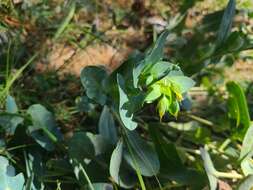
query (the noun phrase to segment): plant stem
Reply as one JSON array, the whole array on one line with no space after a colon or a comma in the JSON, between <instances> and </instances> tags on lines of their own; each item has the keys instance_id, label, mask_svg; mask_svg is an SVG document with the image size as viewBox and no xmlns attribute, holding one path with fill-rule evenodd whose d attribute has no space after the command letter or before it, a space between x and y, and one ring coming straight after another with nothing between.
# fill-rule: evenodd
<instances>
[{"instance_id":1,"label":"plant stem","mask_svg":"<svg viewBox=\"0 0 253 190\"><path fill-rule=\"evenodd\" d=\"M212 122L197 116L190 114L186 114L184 115L198 122L208 126L211 127L215 127L215 126Z\"/></svg>"},{"instance_id":2,"label":"plant stem","mask_svg":"<svg viewBox=\"0 0 253 190\"><path fill-rule=\"evenodd\" d=\"M216 171L214 174L216 177L221 178L237 179L243 179L243 175L236 173L238 172L230 173Z\"/></svg>"}]
</instances>

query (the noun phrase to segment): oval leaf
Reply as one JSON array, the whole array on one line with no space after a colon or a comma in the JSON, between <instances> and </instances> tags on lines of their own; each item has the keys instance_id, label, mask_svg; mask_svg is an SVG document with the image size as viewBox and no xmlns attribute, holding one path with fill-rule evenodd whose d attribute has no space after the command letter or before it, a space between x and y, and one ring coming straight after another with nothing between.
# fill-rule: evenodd
<instances>
[{"instance_id":1,"label":"oval leaf","mask_svg":"<svg viewBox=\"0 0 253 190\"><path fill-rule=\"evenodd\" d=\"M126 168L124 168L125 165L125 167L128 165L126 164L122 164L124 163L122 158L123 154L123 142L121 139L117 144L117 145L113 152L111 156L110 165L110 174L111 176L117 184L124 188L131 188L135 185L136 181L136 178L130 170Z\"/></svg>"},{"instance_id":2,"label":"oval leaf","mask_svg":"<svg viewBox=\"0 0 253 190\"><path fill-rule=\"evenodd\" d=\"M104 107L99 120L99 134L100 134L107 140L112 144L116 144L117 142L118 137L117 136L117 132L114 120L112 114L110 112L109 108L106 106L104 106Z\"/></svg>"},{"instance_id":3,"label":"oval leaf","mask_svg":"<svg viewBox=\"0 0 253 190\"><path fill-rule=\"evenodd\" d=\"M87 96L91 99L92 99L103 106L106 102L107 97L103 86L104 80L108 77L107 72L103 69L99 67L91 66L87 67L85 67L81 72L81 81L86 91Z\"/></svg>"},{"instance_id":4,"label":"oval leaf","mask_svg":"<svg viewBox=\"0 0 253 190\"><path fill-rule=\"evenodd\" d=\"M147 142L142 139L141 139L137 133L132 131L133 132L127 132L128 149L129 150L124 152L124 157L129 164L136 170L140 169L140 173L144 176L152 176L156 175L159 171L160 167L160 163L157 154L153 148L151 146L147 144Z\"/></svg>"}]
</instances>

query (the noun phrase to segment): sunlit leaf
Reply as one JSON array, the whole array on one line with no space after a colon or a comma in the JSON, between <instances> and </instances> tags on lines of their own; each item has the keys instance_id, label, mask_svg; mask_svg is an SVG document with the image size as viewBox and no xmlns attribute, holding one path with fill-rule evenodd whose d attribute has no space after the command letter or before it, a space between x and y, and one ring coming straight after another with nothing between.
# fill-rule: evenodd
<instances>
[{"instance_id":1,"label":"sunlit leaf","mask_svg":"<svg viewBox=\"0 0 253 190\"><path fill-rule=\"evenodd\" d=\"M147 94L145 98L145 100L147 103L151 103L157 99L161 96L161 92L160 85L155 84L153 85L152 85L151 89Z\"/></svg>"},{"instance_id":2,"label":"sunlit leaf","mask_svg":"<svg viewBox=\"0 0 253 190\"><path fill-rule=\"evenodd\" d=\"M166 41L168 34L169 36L169 32L168 30L164 30L166 31L162 32L160 36L159 36L152 49L149 53L144 60L137 63L136 64L133 70L133 80L134 86L136 89L139 81L139 77L141 74L141 73L146 71L150 69L156 62L160 61L163 57L163 51Z\"/></svg>"},{"instance_id":3,"label":"sunlit leaf","mask_svg":"<svg viewBox=\"0 0 253 190\"><path fill-rule=\"evenodd\" d=\"M229 92L230 100L231 101L234 101L233 104L230 103L228 106L235 104L238 104L235 106L229 107L229 110L231 114L231 116L236 116L236 118L231 118L238 120L238 116L240 121L238 123L242 124L243 128L241 133L243 137L250 125L250 118L247 103L247 101L243 91L239 84L238 84L235 82L231 81L226 84L228 92ZM238 110L232 110L236 108L238 108ZM238 112L241 115L237 116ZM236 114L234 113L235 111L236 113Z\"/></svg>"},{"instance_id":4,"label":"sunlit leaf","mask_svg":"<svg viewBox=\"0 0 253 190\"><path fill-rule=\"evenodd\" d=\"M240 154L241 163L241 167L244 174L246 175L253 174L253 164L251 158L253 154L253 137L252 139L253 133L253 126L251 125L248 129L244 137L242 146Z\"/></svg>"},{"instance_id":5,"label":"sunlit leaf","mask_svg":"<svg viewBox=\"0 0 253 190\"><path fill-rule=\"evenodd\" d=\"M210 186L210 190L216 190L218 184L218 180L215 175L214 175L216 171L214 167L211 159L209 154L208 153L204 148L200 148L201 154L201 156L204 162L205 171L206 171L209 181Z\"/></svg>"},{"instance_id":6,"label":"sunlit leaf","mask_svg":"<svg viewBox=\"0 0 253 190\"><path fill-rule=\"evenodd\" d=\"M124 167L128 166L124 163L123 156L123 142L121 139L117 144L117 145L112 154L110 162L110 174L113 179L116 183L122 187L127 188L131 188L135 185L136 181L136 179L135 175L128 169Z\"/></svg>"},{"instance_id":7,"label":"sunlit leaf","mask_svg":"<svg viewBox=\"0 0 253 190\"><path fill-rule=\"evenodd\" d=\"M168 80L172 82L173 83L177 84L178 88L179 87L181 94L185 93L191 89L195 84L195 83L191 78L184 76L171 76L167 78L169 79Z\"/></svg>"},{"instance_id":8,"label":"sunlit leaf","mask_svg":"<svg viewBox=\"0 0 253 190\"><path fill-rule=\"evenodd\" d=\"M128 103L129 101L128 97L124 90L125 90L124 84L124 80L122 76L118 74L117 76L117 80L119 93L119 111L120 117L125 127L130 130L134 130L137 126L137 123L132 120L133 118L133 114L130 115L130 117L128 111L124 106L124 104Z\"/></svg>"},{"instance_id":9,"label":"sunlit leaf","mask_svg":"<svg viewBox=\"0 0 253 190\"><path fill-rule=\"evenodd\" d=\"M23 174L21 173L17 175L15 173L15 169L10 164L9 166L9 161L4 157L0 156L0 189L3 190L23 190L24 182L25 182Z\"/></svg>"},{"instance_id":10,"label":"sunlit leaf","mask_svg":"<svg viewBox=\"0 0 253 190\"><path fill-rule=\"evenodd\" d=\"M237 189L240 190L252 190L253 186L253 175L250 175L246 177L243 181L243 183L242 181Z\"/></svg>"},{"instance_id":11,"label":"sunlit leaf","mask_svg":"<svg viewBox=\"0 0 253 190\"><path fill-rule=\"evenodd\" d=\"M8 95L6 99L6 111L9 113L17 113L18 112L18 108L16 104L15 100L12 96Z\"/></svg>"}]
</instances>

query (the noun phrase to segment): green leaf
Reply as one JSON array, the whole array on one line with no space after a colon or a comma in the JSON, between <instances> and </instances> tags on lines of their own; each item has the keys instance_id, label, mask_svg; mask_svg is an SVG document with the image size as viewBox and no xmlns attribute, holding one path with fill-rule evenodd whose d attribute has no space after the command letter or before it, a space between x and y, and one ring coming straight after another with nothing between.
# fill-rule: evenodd
<instances>
[{"instance_id":1,"label":"green leaf","mask_svg":"<svg viewBox=\"0 0 253 190\"><path fill-rule=\"evenodd\" d=\"M162 79L163 78L167 76L183 76L183 74L179 66L176 65L166 61L158 61L158 62L154 64L151 68L152 69L145 71L148 73L142 73L144 78L147 74L149 76L146 81L146 86L147 86L151 83Z\"/></svg>"},{"instance_id":2,"label":"green leaf","mask_svg":"<svg viewBox=\"0 0 253 190\"><path fill-rule=\"evenodd\" d=\"M155 84L151 86L151 89L147 94L145 98L145 102L150 103L151 103L157 99L161 96L161 92L160 85Z\"/></svg>"},{"instance_id":3,"label":"green leaf","mask_svg":"<svg viewBox=\"0 0 253 190\"><path fill-rule=\"evenodd\" d=\"M179 101L176 100L172 101L168 109L169 113L175 117L179 116L178 115L179 110L180 112L180 107L178 102Z\"/></svg>"},{"instance_id":4,"label":"green leaf","mask_svg":"<svg viewBox=\"0 0 253 190\"><path fill-rule=\"evenodd\" d=\"M25 182L23 174L21 173L17 175L15 175L15 168L10 165L9 164L8 160L4 157L0 156L0 189L3 190L23 190L24 182Z\"/></svg>"},{"instance_id":5,"label":"green leaf","mask_svg":"<svg viewBox=\"0 0 253 190\"><path fill-rule=\"evenodd\" d=\"M90 159L88 160L97 160L97 158L96 157L107 152L109 149L109 144L101 135L97 135L87 132L88 133L80 132L76 132L68 142L67 141L68 147L68 153L71 159L75 160L81 163L82 164L87 164L83 161Z\"/></svg>"},{"instance_id":6,"label":"green leaf","mask_svg":"<svg viewBox=\"0 0 253 190\"><path fill-rule=\"evenodd\" d=\"M99 134L100 134L107 140L113 144L116 144L118 140L117 131L114 120L113 116L110 111L108 107L106 106L104 106L104 107L99 120Z\"/></svg>"},{"instance_id":7,"label":"green leaf","mask_svg":"<svg viewBox=\"0 0 253 190\"><path fill-rule=\"evenodd\" d=\"M111 148L111 146L103 136L99 134L98 135L96 134L92 134L94 133L87 132L86 134L92 143L95 151L95 156L97 156L101 154L106 153L107 149L108 151L110 146Z\"/></svg>"},{"instance_id":8,"label":"green leaf","mask_svg":"<svg viewBox=\"0 0 253 190\"><path fill-rule=\"evenodd\" d=\"M163 54L164 48L166 42L167 36L168 36L170 32L169 30L166 30L162 32L160 36L159 36L152 49L148 56L145 59L145 63L146 67L148 65L152 66L163 58Z\"/></svg>"},{"instance_id":9,"label":"green leaf","mask_svg":"<svg viewBox=\"0 0 253 190\"><path fill-rule=\"evenodd\" d=\"M137 123L132 120L133 116L133 114L129 115L128 111L124 106L125 103L126 105L129 101L127 94L124 92L125 88L125 83L123 77L119 74L117 75L117 79L119 94L119 112L121 120L126 128L130 130L134 130L137 126Z\"/></svg>"},{"instance_id":10,"label":"green leaf","mask_svg":"<svg viewBox=\"0 0 253 190\"><path fill-rule=\"evenodd\" d=\"M158 127L160 127L153 124L150 125L149 126L149 133L151 136L155 145L159 158L161 165L161 172L166 173L168 173L172 175L178 172L179 171L183 173L185 170L185 168L179 156L174 144L170 143L166 143L164 139L160 136L163 135L159 132Z\"/></svg>"},{"instance_id":11,"label":"green leaf","mask_svg":"<svg viewBox=\"0 0 253 190\"><path fill-rule=\"evenodd\" d=\"M236 1L234 0L230 0L224 12L221 23L219 29L217 39L217 46L218 46L225 42L228 37L230 34L231 29L233 20L235 13L236 5Z\"/></svg>"},{"instance_id":12,"label":"green leaf","mask_svg":"<svg viewBox=\"0 0 253 190\"><path fill-rule=\"evenodd\" d=\"M25 120L21 117L14 115L12 115L7 113L3 115L0 115L0 126L3 127L6 132L7 133L12 135L14 134L16 129L18 125L22 124L24 121Z\"/></svg>"},{"instance_id":13,"label":"green leaf","mask_svg":"<svg viewBox=\"0 0 253 190\"><path fill-rule=\"evenodd\" d=\"M27 111L27 113L31 116L32 120L32 126L28 126L28 131L35 141L48 151L50 151L54 150L55 146L56 145L54 145L57 141L62 140L62 136L60 132L57 127L56 123L53 116L51 112L50 112L40 104L37 104L30 106Z\"/></svg>"},{"instance_id":14,"label":"green leaf","mask_svg":"<svg viewBox=\"0 0 253 190\"><path fill-rule=\"evenodd\" d=\"M253 154L253 137L252 139L253 133L253 126L251 125L248 129L244 137L240 154L241 166L243 172L246 176L250 174L253 174L253 164L251 160L251 158Z\"/></svg>"},{"instance_id":15,"label":"green leaf","mask_svg":"<svg viewBox=\"0 0 253 190\"><path fill-rule=\"evenodd\" d=\"M168 80L172 82L173 83L174 83L179 87L181 94L188 92L195 84L195 83L191 78L184 76L170 76L169 78L168 76Z\"/></svg>"},{"instance_id":16,"label":"green leaf","mask_svg":"<svg viewBox=\"0 0 253 190\"><path fill-rule=\"evenodd\" d=\"M130 168L126 168L127 164L124 163L123 156L123 142L124 141L120 140L119 141L111 156L110 165L110 174L114 181L119 185L124 188L132 188L135 184L137 180L136 181L136 176L128 169Z\"/></svg>"},{"instance_id":17,"label":"green leaf","mask_svg":"<svg viewBox=\"0 0 253 190\"><path fill-rule=\"evenodd\" d=\"M95 154L95 149L89 137L88 137L86 133L82 132L76 132L68 142L68 153L71 158L80 161L78 162L82 162L85 158L91 159L94 158Z\"/></svg>"},{"instance_id":18,"label":"green leaf","mask_svg":"<svg viewBox=\"0 0 253 190\"><path fill-rule=\"evenodd\" d=\"M108 76L107 72L103 69L99 67L91 66L84 68L81 73L81 81L86 91L87 96L91 99L102 105L104 105L106 102L107 98L106 94L106 90L104 88L104 83Z\"/></svg>"},{"instance_id":19,"label":"green leaf","mask_svg":"<svg viewBox=\"0 0 253 190\"><path fill-rule=\"evenodd\" d=\"M240 190L252 190L253 186L253 175L250 175L246 177L243 181L243 183L242 181L237 189Z\"/></svg>"},{"instance_id":20,"label":"green leaf","mask_svg":"<svg viewBox=\"0 0 253 190\"><path fill-rule=\"evenodd\" d=\"M155 147L158 154L161 166L160 165L160 170L159 179L162 179L166 181L171 180L175 181L180 184L185 185L192 187L192 189L201 189L205 186L205 182L203 174L194 170L190 169L187 169L184 165L174 144L170 142L166 142L161 133L159 130L159 127L165 127L163 126L158 126L161 124L157 123L151 123L149 126L149 135L150 133L152 139L155 144ZM197 181L193 179L198 179Z\"/></svg>"},{"instance_id":21,"label":"green leaf","mask_svg":"<svg viewBox=\"0 0 253 190\"><path fill-rule=\"evenodd\" d=\"M18 108L16 104L15 100L12 96L8 95L6 99L6 111L9 113L17 113L18 112Z\"/></svg>"},{"instance_id":22,"label":"green leaf","mask_svg":"<svg viewBox=\"0 0 253 190\"><path fill-rule=\"evenodd\" d=\"M160 163L156 152L155 151L145 140L141 139L139 135L134 131L127 131L127 135L128 151L124 152L124 157L129 164L136 170L140 170L140 173L144 176L152 176L156 175L159 171L160 167Z\"/></svg>"},{"instance_id":23,"label":"green leaf","mask_svg":"<svg viewBox=\"0 0 253 190\"><path fill-rule=\"evenodd\" d=\"M250 119L247 103L247 101L243 91L240 85L233 81L231 81L226 84L229 95L230 101L234 101L233 105L234 104L237 104L237 106L235 106L229 107L229 110L232 116L236 116L235 115L233 112L236 110L233 110L234 108L238 108L239 109L235 112L239 113L239 116L236 117L237 118L232 118L238 120L238 117L239 117L240 120L238 123L242 124L243 128L241 132L240 133L243 137L250 125L251 120ZM227 106L231 106L231 102L230 104ZM231 111L232 109L232 112Z\"/></svg>"},{"instance_id":24,"label":"green leaf","mask_svg":"<svg viewBox=\"0 0 253 190\"><path fill-rule=\"evenodd\" d=\"M137 88L139 81L139 77L141 74L141 73L146 71L150 69L156 62L160 61L163 57L163 51L166 41L167 36L169 35L169 31L167 30L165 30L158 38L149 54L148 54L144 60L137 62L133 70L133 79L134 87Z\"/></svg>"},{"instance_id":25,"label":"green leaf","mask_svg":"<svg viewBox=\"0 0 253 190\"><path fill-rule=\"evenodd\" d=\"M30 190L43 189L45 188L45 184L44 184L42 179L41 179L45 174L45 165L42 160L42 156L39 151L30 150L28 154L24 153L25 155L26 167L27 175L28 179L26 185L26 190Z\"/></svg>"},{"instance_id":26,"label":"green leaf","mask_svg":"<svg viewBox=\"0 0 253 190\"><path fill-rule=\"evenodd\" d=\"M94 110L95 106L87 96L83 96L79 98L76 100L76 104L78 105L76 105L79 112L92 112L90 111Z\"/></svg>"},{"instance_id":27,"label":"green leaf","mask_svg":"<svg viewBox=\"0 0 253 190\"><path fill-rule=\"evenodd\" d=\"M203 148L200 148L201 154L201 156L204 162L205 171L206 171L209 181L210 186L210 190L215 190L217 189L218 181L218 180L215 175L216 170L215 169L211 160L210 156L207 151Z\"/></svg>"},{"instance_id":28,"label":"green leaf","mask_svg":"<svg viewBox=\"0 0 253 190\"><path fill-rule=\"evenodd\" d=\"M228 39L227 39L222 47L224 47L224 50L228 52L234 52L238 51L243 50L243 49L246 44L248 40L244 38L243 34L237 31L234 32L233 32L229 35Z\"/></svg>"},{"instance_id":29,"label":"green leaf","mask_svg":"<svg viewBox=\"0 0 253 190\"><path fill-rule=\"evenodd\" d=\"M154 64L150 70L150 74L152 75L154 79L157 79L162 77L169 73L171 71L172 71L175 66L175 65L169 62L163 61L158 61L158 62Z\"/></svg>"}]
</instances>

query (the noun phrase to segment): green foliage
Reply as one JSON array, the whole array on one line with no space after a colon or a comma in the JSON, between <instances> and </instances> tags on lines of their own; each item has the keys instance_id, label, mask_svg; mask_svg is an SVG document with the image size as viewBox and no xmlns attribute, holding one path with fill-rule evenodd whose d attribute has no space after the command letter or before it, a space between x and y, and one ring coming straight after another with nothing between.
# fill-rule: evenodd
<instances>
[{"instance_id":1,"label":"green foliage","mask_svg":"<svg viewBox=\"0 0 253 190\"><path fill-rule=\"evenodd\" d=\"M106 91L103 82L107 77L107 74L105 70L101 68L95 67L88 67L84 69L83 69L81 73L81 81L86 90L86 95L87 93L88 98L92 99L97 102L103 105L106 103Z\"/></svg>"},{"instance_id":2,"label":"green foliage","mask_svg":"<svg viewBox=\"0 0 253 190\"><path fill-rule=\"evenodd\" d=\"M218 33L217 40L217 44L219 45L225 42L229 35L231 30L232 26L233 19L235 14L236 2L235 0L230 0L224 12L221 22L220 27Z\"/></svg>"},{"instance_id":3,"label":"green foliage","mask_svg":"<svg viewBox=\"0 0 253 190\"><path fill-rule=\"evenodd\" d=\"M216 171L211 160L210 156L206 150L202 148L200 151L201 151L201 155L204 162L205 171L206 171L209 181L210 186L210 190L216 190L218 185L218 180L215 174L216 172Z\"/></svg>"},{"instance_id":4,"label":"green foliage","mask_svg":"<svg viewBox=\"0 0 253 190\"><path fill-rule=\"evenodd\" d=\"M0 189L9 190L22 190L24 185L25 180L23 174L21 173L17 175L15 175L15 169L11 166L6 158L1 156L0 159Z\"/></svg>"},{"instance_id":5,"label":"green foliage","mask_svg":"<svg viewBox=\"0 0 253 190\"><path fill-rule=\"evenodd\" d=\"M236 126L238 127L241 123L242 127L242 130L240 130L241 132L240 131L242 138L245 134L247 129L249 128L250 124L250 118L247 104L245 96L243 91L241 87L237 83L233 82L229 82L228 84L227 82L227 89L229 93L228 104L228 109L229 113L228 113L230 118L235 120L236 122Z\"/></svg>"},{"instance_id":6,"label":"green foliage","mask_svg":"<svg viewBox=\"0 0 253 190\"><path fill-rule=\"evenodd\" d=\"M247 190L252 189L253 183L253 176L251 175L250 175L239 185L238 190Z\"/></svg>"},{"instance_id":7,"label":"green foliage","mask_svg":"<svg viewBox=\"0 0 253 190\"><path fill-rule=\"evenodd\" d=\"M123 155L124 147L123 142L121 139L117 144L117 145L113 152L111 156L110 163L110 174L114 181L120 186L126 188L130 188L134 187L134 186L137 181L137 179L133 172L127 168L127 164L125 160L123 160Z\"/></svg>"},{"instance_id":8,"label":"green foliage","mask_svg":"<svg viewBox=\"0 0 253 190\"><path fill-rule=\"evenodd\" d=\"M253 131L253 127L251 126L250 126L247 131L244 137L242 147L240 154L241 167L243 172L246 176L252 174L253 174L252 165L252 163L251 158L253 153L252 149L253 145L252 137Z\"/></svg>"},{"instance_id":9,"label":"green foliage","mask_svg":"<svg viewBox=\"0 0 253 190\"><path fill-rule=\"evenodd\" d=\"M27 111L27 113L31 116L32 120L32 125L28 127L28 132L35 140L39 144L44 148L49 151L55 150L54 149L57 142L57 141L61 140L61 135L58 130L56 126L56 124L53 117L51 113L42 106L38 104L29 107Z\"/></svg>"},{"instance_id":10,"label":"green foliage","mask_svg":"<svg viewBox=\"0 0 253 190\"><path fill-rule=\"evenodd\" d=\"M115 124L115 120L114 122L113 116L110 112L109 108L106 106L104 106L104 107L99 120L99 134L103 135L102 136L113 144L116 144L118 139L117 130Z\"/></svg>"},{"instance_id":11,"label":"green foliage","mask_svg":"<svg viewBox=\"0 0 253 190\"><path fill-rule=\"evenodd\" d=\"M179 189L200 190L207 189L216 190L223 181L233 189L250 189L252 185L252 162L253 148L251 119L252 115L252 84L227 80L223 72L237 60L246 61L253 59L250 53L240 51L253 49L251 29L235 17L241 15L245 18L252 17L250 13L240 10L235 0L230 0L224 10L204 14L194 6L201 1L190 1L148 3L144 5L137 1L129 7L130 12L122 8L117 9L117 1L113 2L112 8L98 1L91 2L67 1L63 4L49 1L25 1L16 5L12 17L19 17L15 23L6 21L6 16L0 23L0 30L20 24L24 50L25 54L20 54L18 60L12 52L17 50L10 45L0 52L0 155L0 189L27 189L31 190L44 189L81 189L98 190L121 189ZM135 51L116 69L111 74L103 67L89 66L82 69L79 82L76 77L56 77L56 74L37 73L31 63L36 56L32 56L26 61L33 53L30 42L27 38L32 38L32 42L38 41L34 49L42 45L40 55L44 58L43 50L48 48L42 41L57 43L63 41L76 47L83 47L88 44L93 44L94 40L109 43L115 43L99 23L101 18L100 11L108 11L113 24L113 30L128 36L128 29L138 30L144 28L145 42L140 47L135 44L138 49L147 49L143 52ZM150 25L141 19L147 15L158 14L160 7L167 9L157 18L166 18L169 23L162 25L158 24ZM188 22L198 17L198 10L202 20L190 27ZM68 93L68 82L73 83L76 88L71 88ZM149 48L151 34L155 40ZM89 17L83 23L80 18ZM40 32L34 31L33 26ZM14 166L18 172L16 176Z\"/></svg>"}]
</instances>

